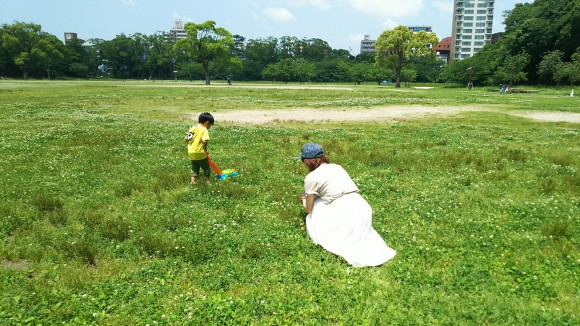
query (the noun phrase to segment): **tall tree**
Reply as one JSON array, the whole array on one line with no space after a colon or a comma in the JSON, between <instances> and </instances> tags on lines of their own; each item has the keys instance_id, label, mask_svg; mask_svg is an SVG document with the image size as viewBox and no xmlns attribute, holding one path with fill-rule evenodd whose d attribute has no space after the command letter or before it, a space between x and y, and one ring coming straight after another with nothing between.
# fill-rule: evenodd
<instances>
[{"instance_id":1,"label":"tall tree","mask_svg":"<svg viewBox=\"0 0 580 326\"><path fill-rule=\"evenodd\" d=\"M399 24L395 29L384 31L379 37L375 43L375 47L377 51L376 60L377 65L381 66L385 66L393 70L396 77L396 87L400 87L401 75L402 69L416 58L436 55L431 45L437 44L439 40L435 34L422 31L414 33L405 26Z\"/></svg>"},{"instance_id":2,"label":"tall tree","mask_svg":"<svg viewBox=\"0 0 580 326\"><path fill-rule=\"evenodd\" d=\"M201 64L203 68L205 76L205 84L209 85L211 80L210 65L216 61L227 62L234 64L241 65L240 59L235 56L235 44L231 33L225 29L220 27L216 27L216 23L210 20L200 24L191 23L186 23L184 27L187 33L187 38L178 40L174 46L174 50Z\"/></svg>"},{"instance_id":3,"label":"tall tree","mask_svg":"<svg viewBox=\"0 0 580 326\"><path fill-rule=\"evenodd\" d=\"M510 11L506 12L504 23L506 27L505 33L502 39L512 55L516 55L524 51L528 53L530 57L529 64L524 68L531 82L539 81L537 68L546 52L556 50L563 51L563 61L569 61L576 48L580 45L580 4L580 0L571 0L567 1L557 0L537 0L531 3L518 4Z\"/></svg>"},{"instance_id":4,"label":"tall tree","mask_svg":"<svg viewBox=\"0 0 580 326\"><path fill-rule=\"evenodd\" d=\"M64 57L65 47L55 36L42 32L40 25L29 23L17 22L11 25L4 24L0 29L0 46L8 57L6 65L12 65L18 69L24 79L28 78L30 73L38 77L45 76L52 68L55 73L62 70L61 64Z\"/></svg>"},{"instance_id":5,"label":"tall tree","mask_svg":"<svg viewBox=\"0 0 580 326\"><path fill-rule=\"evenodd\" d=\"M554 81L558 84L561 82L561 74L558 73L559 69L561 69L563 64L562 58L564 53L560 50L548 51L543 57L541 61L538 66L538 75L546 82L551 83L549 82Z\"/></svg>"},{"instance_id":6,"label":"tall tree","mask_svg":"<svg viewBox=\"0 0 580 326\"><path fill-rule=\"evenodd\" d=\"M527 73L523 70L528 64L530 60L530 55L524 52L513 56L507 56L504 60L502 64L496 72L496 75L499 80L509 81L509 85L513 85L515 82L527 80Z\"/></svg>"}]
</instances>

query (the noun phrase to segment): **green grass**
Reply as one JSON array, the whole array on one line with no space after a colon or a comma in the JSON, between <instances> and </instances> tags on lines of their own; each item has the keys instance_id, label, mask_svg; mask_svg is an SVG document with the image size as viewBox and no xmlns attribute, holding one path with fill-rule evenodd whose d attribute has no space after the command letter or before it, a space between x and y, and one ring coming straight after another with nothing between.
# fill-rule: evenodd
<instances>
[{"instance_id":1,"label":"green grass","mask_svg":"<svg viewBox=\"0 0 580 326\"><path fill-rule=\"evenodd\" d=\"M30 82L1 81L0 86L0 217L0 324L266 324L578 324L580 307L580 129L578 124L537 122L500 113L515 109L579 112L578 99L565 96L565 89L541 89L539 93L502 96L483 88L470 92L458 89L404 90L366 85L345 90L276 90L253 87L186 87L189 83L155 83L164 87L141 87L146 82ZM378 268L351 268L342 260L314 245L306 234L303 211L297 199L306 170L294 159L303 142L320 141L333 161L345 166L374 210L373 226L398 253L393 260ZM212 159L222 168L238 168L239 178L193 187L188 185L189 168L182 137L192 122L188 117L193 113L241 109L335 108L388 106L394 104L465 105L497 108L495 112L465 112L456 116L392 123L367 123L285 124L238 126L218 123L210 130Z\"/></svg>"}]
</instances>

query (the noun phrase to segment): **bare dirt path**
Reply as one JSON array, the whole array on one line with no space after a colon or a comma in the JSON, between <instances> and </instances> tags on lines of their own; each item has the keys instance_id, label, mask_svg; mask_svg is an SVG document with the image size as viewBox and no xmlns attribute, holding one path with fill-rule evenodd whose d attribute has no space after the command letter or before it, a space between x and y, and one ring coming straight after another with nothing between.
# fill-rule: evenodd
<instances>
[{"instance_id":1,"label":"bare dirt path","mask_svg":"<svg viewBox=\"0 0 580 326\"><path fill-rule=\"evenodd\" d=\"M466 111L480 111L503 112L495 109L468 106L454 107L428 106L389 106L391 107L351 109L299 109L255 110L244 110L215 112L213 114L217 121L242 124L253 123L266 123L292 121L327 122L354 121L368 122L377 121L393 121L417 119L437 115L447 116L456 114ZM534 111L525 112L519 111L502 111L507 114L529 118L534 120L556 122L561 122L580 123L580 113L562 112Z\"/></svg>"}]
</instances>

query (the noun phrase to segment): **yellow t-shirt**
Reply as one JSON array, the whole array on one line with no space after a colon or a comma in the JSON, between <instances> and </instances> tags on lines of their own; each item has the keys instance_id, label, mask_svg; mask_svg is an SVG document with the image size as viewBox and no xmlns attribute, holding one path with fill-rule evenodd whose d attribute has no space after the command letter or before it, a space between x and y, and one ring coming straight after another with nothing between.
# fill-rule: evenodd
<instances>
[{"instance_id":1,"label":"yellow t-shirt","mask_svg":"<svg viewBox=\"0 0 580 326\"><path fill-rule=\"evenodd\" d=\"M197 126L193 126L188 132L193 134L193 137L188 142L188 153L190 160L201 160L207 157L206 156L203 146L203 142L210 139L208 129L203 126L198 124Z\"/></svg>"}]
</instances>

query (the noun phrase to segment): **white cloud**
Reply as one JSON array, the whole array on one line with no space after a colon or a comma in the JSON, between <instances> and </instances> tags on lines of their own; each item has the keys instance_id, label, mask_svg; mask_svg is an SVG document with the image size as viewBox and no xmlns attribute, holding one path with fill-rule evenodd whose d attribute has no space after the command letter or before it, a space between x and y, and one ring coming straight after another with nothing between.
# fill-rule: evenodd
<instances>
[{"instance_id":1,"label":"white cloud","mask_svg":"<svg viewBox=\"0 0 580 326\"><path fill-rule=\"evenodd\" d=\"M123 0L123 4L127 6L135 6L137 4L137 0Z\"/></svg>"},{"instance_id":2,"label":"white cloud","mask_svg":"<svg viewBox=\"0 0 580 326\"><path fill-rule=\"evenodd\" d=\"M250 12L250 16L255 20L260 20L260 18L259 14L252 10Z\"/></svg>"},{"instance_id":3,"label":"white cloud","mask_svg":"<svg viewBox=\"0 0 580 326\"><path fill-rule=\"evenodd\" d=\"M292 0L289 5L291 6L298 7L308 7L312 6L317 7L324 10L330 8L331 6L330 2L327 0Z\"/></svg>"},{"instance_id":4,"label":"white cloud","mask_svg":"<svg viewBox=\"0 0 580 326\"><path fill-rule=\"evenodd\" d=\"M453 10L453 2L449 1L435 1L432 3L432 7L437 9L447 14L447 13L452 14Z\"/></svg>"},{"instance_id":5,"label":"white cloud","mask_svg":"<svg viewBox=\"0 0 580 326\"><path fill-rule=\"evenodd\" d=\"M397 0L341 0L346 2L355 9L366 14L381 17L404 17L413 15L419 13L423 8L423 0L403 0L405 1Z\"/></svg>"},{"instance_id":6,"label":"white cloud","mask_svg":"<svg viewBox=\"0 0 580 326\"><path fill-rule=\"evenodd\" d=\"M391 30L400 25L402 24L390 19L384 19L386 20L383 20L382 24L385 29L387 29Z\"/></svg>"},{"instance_id":7,"label":"white cloud","mask_svg":"<svg viewBox=\"0 0 580 326\"><path fill-rule=\"evenodd\" d=\"M292 13L285 8L267 8L263 10L263 11L266 16L278 21L285 22L287 22L295 20L296 18Z\"/></svg>"},{"instance_id":8,"label":"white cloud","mask_svg":"<svg viewBox=\"0 0 580 326\"><path fill-rule=\"evenodd\" d=\"M364 34L358 33L360 34L349 34L348 37L348 41L351 42L356 42L360 43L364 38Z\"/></svg>"}]
</instances>

